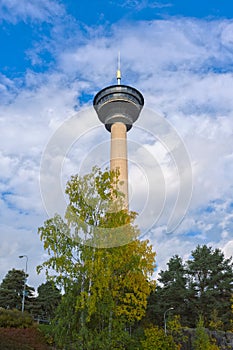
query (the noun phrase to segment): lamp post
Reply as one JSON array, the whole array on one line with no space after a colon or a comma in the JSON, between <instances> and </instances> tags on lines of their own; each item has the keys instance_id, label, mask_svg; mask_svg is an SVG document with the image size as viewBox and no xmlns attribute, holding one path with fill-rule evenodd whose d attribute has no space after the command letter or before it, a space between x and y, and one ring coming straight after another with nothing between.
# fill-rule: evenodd
<instances>
[{"instance_id":1,"label":"lamp post","mask_svg":"<svg viewBox=\"0 0 233 350\"><path fill-rule=\"evenodd\" d=\"M167 334L166 321L166 313L169 311L174 309L174 307L171 307L165 311L164 314L164 328L165 336Z\"/></svg>"},{"instance_id":2,"label":"lamp post","mask_svg":"<svg viewBox=\"0 0 233 350\"><path fill-rule=\"evenodd\" d=\"M24 311L25 300L26 286L26 280L27 272L28 256L26 255L20 255L19 258L26 258L25 273L24 285L23 289L22 304L22 314Z\"/></svg>"}]
</instances>

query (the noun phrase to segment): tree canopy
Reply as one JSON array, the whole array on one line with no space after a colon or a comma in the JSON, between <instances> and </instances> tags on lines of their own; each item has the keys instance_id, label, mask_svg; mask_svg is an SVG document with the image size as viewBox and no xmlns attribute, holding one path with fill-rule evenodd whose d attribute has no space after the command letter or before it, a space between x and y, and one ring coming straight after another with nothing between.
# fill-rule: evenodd
<instances>
[{"instance_id":1,"label":"tree canopy","mask_svg":"<svg viewBox=\"0 0 233 350\"><path fill-rule=\"evenodd\" d=\"M225 329L229 329L230 323L231 313L230 309L231 305L231 298L233 290L232 280L233 282L233 266L232 259L225 259L223 253L218 249L213 249L205 245L201 246L198 245L196 249L192 253L192 259L187 261L187 272L189 281L190 297L192 301L192 313L197 320L200 313L203 317L206 325L208 327L211 320L211 316L215 311L219 316Z\"/></svg>"},{"instance_id":2,"label":"tree canopy","mask_svg":"<svg viewBox=\"0 0 233 350\"><path fill-rule=\"evenodd\" d=\"M25 278L28 278L24 271L20 270L12 269L7 273L0 286L0 307L12 309L21 309L23 292L24 288ZM30 300L33 296L34 288L30 287L26 284L25 293L25 309L28 309Z\"/></svg>"},{"instance_id":3,"label":"tree canopy","mask_svg":"<svg viewBox=\"0 0 233 350\"><path fill-rule=\"evenodd\" d=\"M46 321L48 322L55 316L55 312L61 300L61 294L59 290L54 284L52 281L45 281L47 282L41 284L37 289L37 293L38 293L37 297L35 299L34 306L31 312L34 314L34 317L40 320Z\"/></svg>"},{"instance_id":4,"label":"tree canopy","mask_svg":"<svg viewBox=\"0 0 233 350\"><path fill-rule=\"evenodd\" d=\"M225 259L224 254L218 249L214 249L205 245L201 246L199 245L191 253L190 259L184 263L181 258L177 255L171 258L167 264L168 268L164 271L160 271L158 281L161 283L157 285L156 292L150 296L150 300L148 313L155 323L162 324L164 311L170 307L174 307L174 312L181 316L182 323L188 326L195 327L201 314L206 327L213 329L231 329L231 321L232 317L231 308L231 299L233 291L233 268L232 259Z\"/></svg>"}]
</instances>

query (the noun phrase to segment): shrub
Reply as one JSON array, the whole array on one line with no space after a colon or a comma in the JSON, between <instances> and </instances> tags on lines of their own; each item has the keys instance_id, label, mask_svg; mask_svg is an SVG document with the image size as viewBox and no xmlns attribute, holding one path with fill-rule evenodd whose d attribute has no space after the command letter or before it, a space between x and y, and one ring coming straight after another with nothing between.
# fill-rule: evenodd
<instances>
[{"instance_id":1,"label":"shrub","mask_svg":"<svg viewBox=\"0 0 233 350\"><path fill-rule=\"evenodd\" d=\"M15 309L13 310L7 310L3 308L0 308L0 327L8 327L21 328L25 328L32 327L33 323L32 317L26 312L22 313L21 311Z\"/></svg>"},{"instance_id":2,"label":"shrub","mask_svg":"<svg viewBox=\"0 0 233 350\"><path fill-rule=\"evenodd\" d=\"M187 342L188 338L184 333L183 328L180 322L180 315L174 315L171 319L170 317L167 323L167 328L170 335L172 335L173 338L178 348L182 348L182 344L184 344Z\"/></svg>"},{"instance_id":3,"label":"shrub","mask_svg":"<svg viewBox=\"0 0 233 350\"><path fill-rule=\"evenodd\" d=\"M54 336L54 332L53 327L52 325L39 324L38 327L38 328L42 333L47 343L47 344L51 346L55 344Z\"/></svg>"},{"instance_id":4,"label":"shrub","mask_svg":"<svg viewBox=\"0 0 233 350\"><path fill-rule=\"evenodd\" d=\"M141 341L143 350L178 350L179 346L175 344L175 343L172 336L170 335L165 335L164 330L156 326L151 327L144 330L145 338L142 342Z\"/></svg>"}]
</instances>

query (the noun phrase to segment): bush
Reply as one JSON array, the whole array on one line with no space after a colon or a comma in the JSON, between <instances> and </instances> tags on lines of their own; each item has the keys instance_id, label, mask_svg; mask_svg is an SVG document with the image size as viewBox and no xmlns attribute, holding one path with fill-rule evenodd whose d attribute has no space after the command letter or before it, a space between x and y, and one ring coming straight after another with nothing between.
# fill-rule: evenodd
<instances>
[{"instance_id":1,"label":"bush","mask_svg":"<svg viewBox=\"0 0 233 350\"><path fill-rule=\"evenodd\" d=\"M183 328L180 322L180 315L175 315L172 317L168 319L167 326L168 332L173 338L179 349L180 348L181 348L183 343L184 344L187 343L188 339L188 338L184 333Z\"/></svg>"},{"instance_id":2,"label":"bush","mask_svg":"<svg viewBox=\"0 0 233 350\"><path fill-rule=\"evenodd\" d=\"M21 328L25 328L32 327L33 324L33 320L31 316L26 312L22 313L21 311L15 309L13 310L7 310L3 308L0 308L0 327L8 327Z\"/></svg>"},{"instance_id":3,"label":"bush","mask_svg":"<svg viewBox=\"0 0 233 350\"><path fill-rule=\"evenodd\" d=\"M54 332L53 327L52 325L39 324L38 327L38 328L42 333L47 343L47 344L51 346L55 344L54 336Z\"/></svg>"},{"instance_id":4,"label":"bush","mask_svg":"<svg viewBox=\"0 0 233 350\"><path fill-rule=\"evenodd\" d=\"M172 336L170 335L165 335L164 330L156 326L154 326L144 330L145 338L142 342L141 341L143 350L178 350L179 346L175 344L175 343Z\"/></svg>"}]
</instances>

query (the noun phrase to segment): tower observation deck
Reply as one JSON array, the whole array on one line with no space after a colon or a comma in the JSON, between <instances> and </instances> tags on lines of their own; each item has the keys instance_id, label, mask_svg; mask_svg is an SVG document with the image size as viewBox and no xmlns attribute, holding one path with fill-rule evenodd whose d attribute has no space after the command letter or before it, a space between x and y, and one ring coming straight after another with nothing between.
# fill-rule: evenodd
<instances>
[{"instance_id":1,"label":"tower observation deck","mask_svg":"<svg viewBox=\"0 0 233 350\"><path fill-rule=\"evenodd\" d=\"M94 107L96 111L101 122L105 124L106 129L111 132L111 127L115 122L120 122L126 125L127 131L129 131L134 123L138 118L141 110L144 104L144 99L142 95L139 91L132 87L124 85L113 85L103 89L97 93L93 101Z\"/></svg>"},{"instance_id":2,"label":"tower observation deck","mask_svg":"<svg viewBox=\"0 0 233 350\"><path fill-rule=\"evenodd\" d=\"M95 109L100 120L105 126L108 131L111 132L111 145L110 168L112 170L119 169L119 179L122 184L120 186L120 191L124 193L124 208L128 209L128 171L127 148L127 132L131 129L133 124L138 118L144 103L144 99L141 93L136 89L130 86L120 84L120 71L118 70L117 74L118 85L109 86L98 92L94 98L93 103Z\"/></svg>"}]
</instances>

